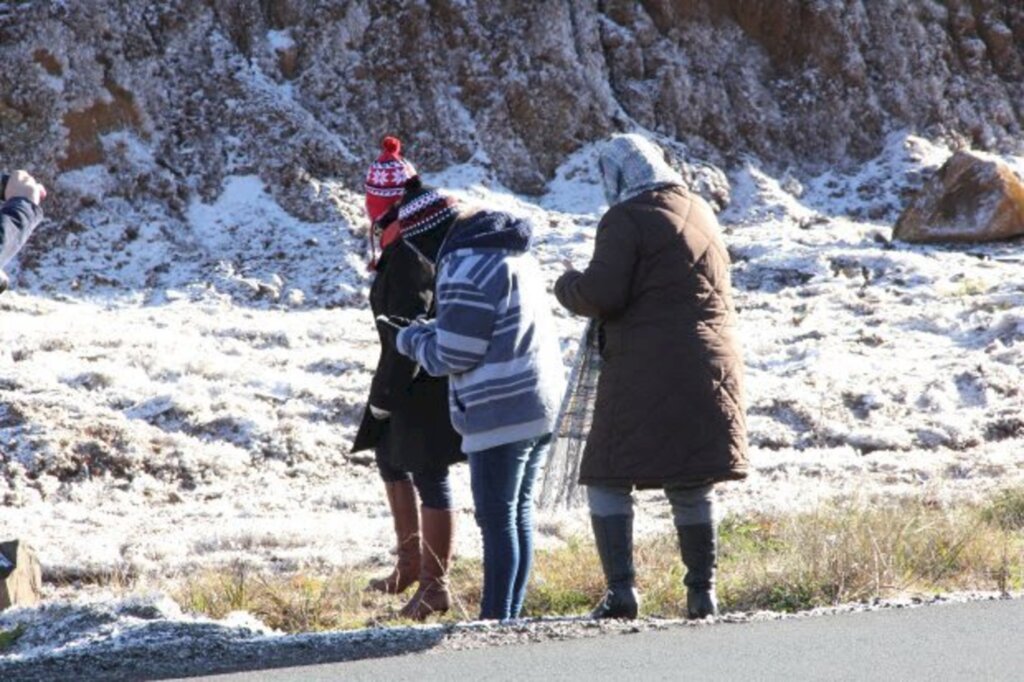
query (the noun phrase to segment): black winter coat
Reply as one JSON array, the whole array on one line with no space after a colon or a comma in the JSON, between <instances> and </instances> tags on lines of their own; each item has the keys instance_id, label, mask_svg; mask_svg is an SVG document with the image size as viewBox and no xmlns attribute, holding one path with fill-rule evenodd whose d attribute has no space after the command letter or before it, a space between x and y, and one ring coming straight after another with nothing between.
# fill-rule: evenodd
<instances>
[{"instance_id":1,"label":"black winter coat","mask_svg":"<svg viewBox=\"0 0 1024 682\"><path fill-rule=\"evenodd\" d=\"M699 485L746 477L748 468L743 386L743 364L735 331L728 258L713 211L703 200L676 186L646 192L611 207L598 226L594 256L585 272L568 272L556 282L555 293L560 303L574 313L598 319L602 362L593 423L581 464L581 484L651 487Z\"/></svg>"},{"instance_id":2,"label":"black winter coat","mask_svg":"<svg viewBox=\"0 0 1024 682\"><path fill-rule=\"evenodd\" d=\"M436 471L465 458L461 450L461 438L451 426L448 404L448 382L446 378L436 378L417 368L416 363L398 352L394 345L394 334L380 332L381 352L361 424L352 448L353 453L374 447L378 461L396 469L417 473ZM374 318L380 315L395 315L411 319L424 315L433 315L435 268L429 257L436 253L441 235L427 233L409 242L399 239L384 250L378 263L377 275L370 292L370 302ZM370 404L392 413L389 419L381 421L374 418L369 409Z\"/></svg>"}]
</instances>

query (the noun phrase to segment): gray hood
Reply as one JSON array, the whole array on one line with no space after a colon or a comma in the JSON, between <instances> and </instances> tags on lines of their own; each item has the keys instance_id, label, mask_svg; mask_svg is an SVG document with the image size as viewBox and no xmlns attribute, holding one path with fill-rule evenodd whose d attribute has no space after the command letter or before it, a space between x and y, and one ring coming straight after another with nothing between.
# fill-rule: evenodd
<instances>
[{"instance_id":1,"label":"gray hood","mask_svg":"<svg viewBox=\"0 0 1024 682\"><path fill-rule=\"evenodd\" d=\"M649 190L668 185L685 186L681 175L669 166L660 147L643 136L632 134L624 134L615 136L602 146L599 155L599 164L606 198L611 206Z\"/></svg>"}]
</instances>

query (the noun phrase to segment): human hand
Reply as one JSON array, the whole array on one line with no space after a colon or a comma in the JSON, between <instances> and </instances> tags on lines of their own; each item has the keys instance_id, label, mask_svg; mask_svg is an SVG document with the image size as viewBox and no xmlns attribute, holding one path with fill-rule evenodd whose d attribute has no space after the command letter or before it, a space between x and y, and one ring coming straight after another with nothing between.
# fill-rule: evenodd
<instances>
[{"instance_id":1,"label":"human hand","mask_svg":"<svg viewBox=\"0 0 1024 682\"><path fill-rule=\"evenodd\" d=\"M409 321L398 316L379 315L376 319L377 326L382 342L385 346L396 347L398 334L407 326Z\"/></svg>"},{"instance_id":2,"label":"human hand","mask_svg":"<svg viewBox=\"0 0 1024 682\"><path fill-rule=\"evenodd\" d=\"M39 205L46 197L46 192L45 187L26 171L22 170L18 170L8 178L4 189L4 195L3 200L7 200L19 197L27 198L34 204Z\"/></svg>"}]
</instances>

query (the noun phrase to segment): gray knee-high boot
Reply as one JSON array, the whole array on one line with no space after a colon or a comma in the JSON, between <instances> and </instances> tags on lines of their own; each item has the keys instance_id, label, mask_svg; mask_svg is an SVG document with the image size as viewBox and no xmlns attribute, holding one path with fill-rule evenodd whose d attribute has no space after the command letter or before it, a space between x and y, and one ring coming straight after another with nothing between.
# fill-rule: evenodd
<instances>
[{"instance_id":1,"label":"gray knee-high boot","mask_svg":"<svg viewBox=\"0 0 1024 682\"><path fill-rule=\"evenodd\" d=\"M620 618L633 619L637 617L639 606L639 598L635 589L635 570L633 560L633 515L596 516L592 514L591 519L595 540L606 580L607 590L604 597L591 613L591 617L598 619L609 618Z\"/></svg>"},{"instance_id":2,"label":"gray knee-high boot","mask_svg":"<svg viewBox=\"0 0 1024 682\"><path fill-rule=\"evenodd\" d=\"M682 559L687 571L684 582L687 587L687 618L698 619L718 615L717 600L715 592L715 577L717 546L717 529L713 523L677 526L677 530Z\"/></svg>"}]
</instances>

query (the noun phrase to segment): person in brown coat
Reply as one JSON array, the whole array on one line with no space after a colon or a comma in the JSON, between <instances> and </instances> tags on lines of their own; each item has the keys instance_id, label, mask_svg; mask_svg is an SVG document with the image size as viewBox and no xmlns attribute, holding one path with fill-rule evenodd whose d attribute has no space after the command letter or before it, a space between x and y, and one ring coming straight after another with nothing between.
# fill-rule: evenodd
<instances>
[{"instance_id":1,"label":"person in brown coat","mask_svg":"<svg viewBox=\"0 0 1024 682\"><path fill-rule=\"evenodd\" d=\"M607 594L591 615L597 618L636 617L638 608L632 552L633 488L663 488L671 504L686 575L688 617L699 618L716 614L715 578L717 538L712 489L718 483L747 476L747 448L743 387L743 365L735 333L728 258L713 211L705 201L687 191L680 176L665 161L662 149L639 135L619 135L603 146L598 162L610 207L598 225L593 258L583 273L570 269L558 279L554 289L559 302L571 312L597 320L601 363L594 418L581 463L580 484L586 484L592 524L607 583Z\"/></svg>"}]
</instances>

